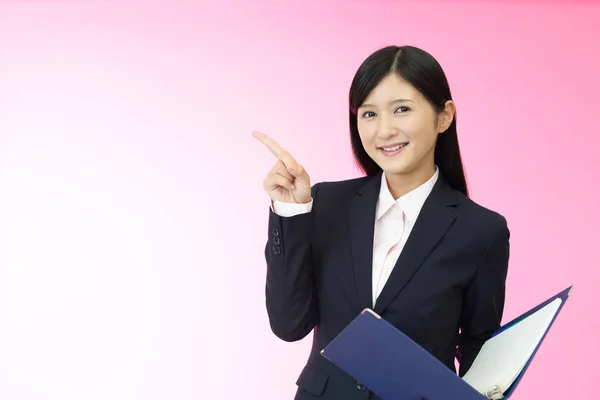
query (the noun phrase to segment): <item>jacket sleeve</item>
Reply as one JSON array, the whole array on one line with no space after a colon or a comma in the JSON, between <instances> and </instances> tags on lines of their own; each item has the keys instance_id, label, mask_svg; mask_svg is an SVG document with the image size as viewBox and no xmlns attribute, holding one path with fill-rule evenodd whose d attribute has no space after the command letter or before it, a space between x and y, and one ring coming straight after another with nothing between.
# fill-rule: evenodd
<instances>
[{"instance_id":1,"label":"jacket sleeve","mask_svg":"<svg viewBox=\"0 0 600 400\"><path fill-rule=\"evenodd\" d=\"M318 183L312 189L313 207L312 211L289 217L282 217L269 209L268 238L265 250L265 255L267 267L266 282L266 307L271 328L275 335L281 339L289 342L301 340L309 334L318 322L318 308L312 258L312 242L314 226L314 207L317 203Z\"/></svg>"},{"instance_id":2,"label":"jacket sleeve","mask_svg":"<svg viewBox=\"0 0 600 400\"><path fill-rule=\"evenodd\" d=\"M493 231L475 278L466 291L463 303L460 325L461 331L457 348L457 359L460 364L459 375L462 377L468 371L483 345L500 326L504 308L506 279L509 259L509 243L510 233L504 218L502 216L501 223L497 224Z\"/></svg>"}]
</instances>

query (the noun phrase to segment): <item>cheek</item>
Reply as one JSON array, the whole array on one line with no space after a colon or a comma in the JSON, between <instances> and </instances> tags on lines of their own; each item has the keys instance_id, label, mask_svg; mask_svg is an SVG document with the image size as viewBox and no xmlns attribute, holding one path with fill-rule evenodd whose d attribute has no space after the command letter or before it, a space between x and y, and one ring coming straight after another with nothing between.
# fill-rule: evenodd
<instances>
[{"instance_id":1,"label":"cheek","mask_svg":"<svg viewBox=\"0 0 600 400\"><path fill-rule=\"evenodd\" d=\"M435 130L435 126L429 121L425 120L426 121L419 121L410 127L405 130L405 133L414 141L423 145L429 145L436 142L437 138L437 134Z\"/></svg>"},{"instance_id":2,"label":"cheek","mask_svg":"<svg viewBox=\"0 0 600 400\"><path fill-rule=\"evenodd\" d=\"M437 140L438 134L436 133L435 126L431 128L423 131L422 134L424 139L428 144L430 146L434 146Z\"/></svg>"},{"instance_id":3,"label":"cheek","mask_svg":"<svg viewBox=\"0 0 600 400\"><path fill-rule=\"evenodd\" d=\"M364 145L368 145L373 143L375 136L375 132L376 132L372 125L373 124L363 123L359 123L357 126L360 138Z\"/></svg>"}]
</instances>

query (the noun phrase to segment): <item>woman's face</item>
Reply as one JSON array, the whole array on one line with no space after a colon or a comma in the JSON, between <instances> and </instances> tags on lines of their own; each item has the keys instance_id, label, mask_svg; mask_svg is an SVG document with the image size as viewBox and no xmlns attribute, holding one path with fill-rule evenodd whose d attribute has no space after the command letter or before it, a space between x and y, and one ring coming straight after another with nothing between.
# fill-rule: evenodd
<instances>
[{"instance_id":1,"label":"woman's face","mask_svg":"<svg viewBox=\"0 0 600 400\"><path fill-rule=\"evenodd\" d=\"M426 173L433 172L435 144L439 133L443 132L450 126L454 113L454 103L450 101L446 103L446 109L438 113L420 92L396 74L392 72L377 85L368 96L358 110L357 117L357 126L362 143L367 153L383 170L387 176Z\"/></svg>"}]
</instances>

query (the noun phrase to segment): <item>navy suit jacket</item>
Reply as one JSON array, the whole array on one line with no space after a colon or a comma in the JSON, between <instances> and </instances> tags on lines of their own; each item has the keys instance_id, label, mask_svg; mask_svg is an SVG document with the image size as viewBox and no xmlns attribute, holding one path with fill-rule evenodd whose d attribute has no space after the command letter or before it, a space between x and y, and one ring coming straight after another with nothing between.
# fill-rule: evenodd
<instances>
[{"instance_id":1,"label":"navy suit jacket","mask_svg":"<svg viewBox=\"0 0 600 400\"><path fill-rule=\"evenodd\" d=\"M348 400L378 398L362 385L323 357L319 352L365 308L372 308L372 259L375 216L381 180L380 175L337 182L318 183L312 187L313 207L311 212L291 217L281 217L269 210L268 239L265 251L267 266L266 289L266 306L272 331L283 341L298 341L314 330L311 353L296 383L298 387L295 399ZM465 374L484 343L500 325L504 306L505 286L509 256L509 230L504 217L477 204L448 185L441 174L423 207L390 277L377 300L374 311L406 334L453 371L456 357L460 363L459 376Z\"/></svg>"}]
</instances>

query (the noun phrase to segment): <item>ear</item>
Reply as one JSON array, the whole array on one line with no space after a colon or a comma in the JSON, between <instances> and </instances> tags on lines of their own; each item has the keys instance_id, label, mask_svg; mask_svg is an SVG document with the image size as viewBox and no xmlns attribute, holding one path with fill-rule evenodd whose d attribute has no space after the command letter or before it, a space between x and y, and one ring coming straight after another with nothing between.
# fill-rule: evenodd
<instances>
[{"instance_id":1,"label":"ear","mask_svg":"<svg viewBox=\"0 0 600 400\"><path fill-rule=\"evenodd\" d=\"M440 112L438 116L437 131L439 134L444 133L448 129L452 122L453 122L456 110L456 105L452 100L448 100L445 104L444 109Z\"/></svg>"}]
</instances>

